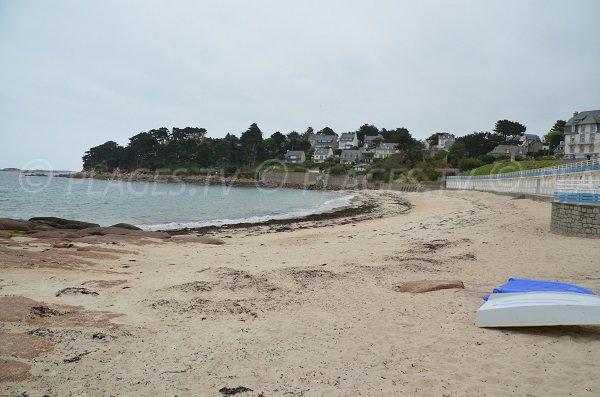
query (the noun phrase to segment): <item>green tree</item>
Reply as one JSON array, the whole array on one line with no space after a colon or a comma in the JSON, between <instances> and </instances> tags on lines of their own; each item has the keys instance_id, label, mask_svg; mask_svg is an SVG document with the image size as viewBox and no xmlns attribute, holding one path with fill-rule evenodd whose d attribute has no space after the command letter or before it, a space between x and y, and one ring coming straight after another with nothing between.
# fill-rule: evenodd
<instances>
[{"instance_id":1,"label":"green tree","mask_svg":"<svg viewBox=\"0 0 600 397\"><path fill-rule=\"evenodd\" d=\"M544 137L545 142L548 143L550 151L552 151L559 145L561 141L564 141L565 137L564 132L561 130L552 130L547 133Z\"/></svg>"},{"instance_id":2,"label":"green tree","mask_svg":"<svg viewBox=\"0 0 600 397\"><path fill-rule=\"evenodd\" d=\"M313 128L309 126L306 131L302 134L302 137L307 140L308 140L311 135L315 133L314 132Z\"/></svg>"},{"instance_id":3,"label":"green tree","mask_svg":"<svg viewBox=\"0 0 600 397\"><path fill-rule=\"evenodd\" d=\"M378 128L375 126L366 123L359 127L359 128L356 132L358 140L363 143L365 135L366 136L377 136L380 132Z\"/></svg>"},{"instance_id":4,"label":"green tree","mask_svg":"<svg viewBox=\"0 0 600 397\"><path fill-rule=\"evenodd\" d=\"M112 171L120 165L123 148L113 141L108 141L101 145L88 149L82 158L83 162L83 169L87 171L95 170L104 171Z\"/></svg>"},{"instance_id":5,"label":"green tree","mask_svg":"<svg viewBox=\"0 0 600 397\"><path fill-rule=\"evenodd\" d=\"M504 141L507 143L516 143L526 130L525 126L517 122L511 121L505 119L503 120L498 120L495 125L494 131L504 137Z\"/></svg>"},{"instance_id":6,"label":"green tree","mask_svg":"<svg viewBox=\"0 0 600 397\"><path fill-rule=\"evenodd\" d=\"M455 166L457 165L460 159L464 158L467 152L465 141L459 138L455 142L449 149L448 154L448 160Z\"/></svg>"},{"instance_id":7,"label":"green tree","mask_svg":"<svg viewBox=\"0 0 600 397\"><path fill-rule=\"evenodd\" d=\"M336 135L336 134L333 129L329 128L331 127L326 127L319 131L318 130L318 134L329 135Z\"/></svg>"},{"instance_id":8,"label":"green tree","mask_svg":"<svg viewBox=\"0 0 600 397\"><path fill-rule=\"evenodd\" d=\"M304 136L295 131L293 131L287 134L287 140L286 144L285 149L290 150L307 150L311 147L307 137Z\"/></svg>"},{"instance_id":9,"label":"green tree","mask_svg":"<svg viewBox=\"0 0 600 397\"><path fill-rule=\"evenodd\" d=\"M270 137L273 141L275 145L276 149L276 154L272 157L277 158L278 158L285 153L286 142L287 140L285 135L278 131L273 134Z\"/></svg>"},{"instance_id":10,"label":"green tree","mask_svg":"<svg viewBox=\"0 0 600 397\"><path fill-rule=\"evenodd\" d=\"M493 134L489 132L474 132L458 138L457 137L455 144L462 142L463 143L462 148L458 148L457 151L463 150L466 157L477 157L481 155L484 155L490 152L498 145L504 142L504 136L499 134ZM452 148L450 148L450 153L452 153Z\"/></svg>"},{"instance_id":11,"label":"green tree","mask_svg":"<svg viewBox=\"0 0 600 397\"><path fill-rule=\"evenodd\" d=\"M252 123L246 131L241 135L240 140L245 157L246 164L254 167L257 159L259 159L261 154L261 146L263 139L262 132L256 123Z\"/></svg>"},{"instance_id":12,"label":"green tree","mask_svg":"<svg viewBox=\"0 0 600 397\"><path fill-rule=\"evenodd\" d=\"M190 140L199 141L205 138L206 134L207 134L207 130L203 128L191 127L186 127L181 129L179 128L173 127L171 135L171 141L186 141Z\"/></svg>"},{"instance_id":13,"label":"green tree","mask_svg":"<svg viewBox=\"0 0 600 397\"><path fill-rule=\"evenodd\" d=\"M564 120L559 120L561 119L557 120L551 129L551 131L560 131L564 133L564 129L566 124L566 121Z\"/></svg>"},{"instance_id":14,"label":"green tree","mask_svg":"<svg viewBox=\"0 0 600 397\"><path fill-rule=\"evenodd\" d=\"M435 133L425 140L432 146L434 146L438 144L439 142L439 137L440 133Z\"/></svg>"},{"instance_id":15,"label":"green tree","mask_svg":"<svg viewBox=\"0 0 600 397\"><path fill-rule=\"evenodd\" d=\"M129 167L133 166L133 168L144 168L155 169L159 164L161 143L163 140L163 134L156 132L159 130L152 130L149 132L143 132L135 135L129 139L129 143L127 147L127 151L130 156L129 161L130 159Z\"/></svg>"},{"instance_id":16,"label":"green tree","mask_svg":"<svg viewBox=\"0 0 600 397\"><path fill-rule=\"evenodd\" d=\"M559 143L565 139L564 132L566 121L558 119L554 124L551 129L544 137L545 142L549 144L549 148L552 152L559 144Z\"/></svg>"}]
</instances>

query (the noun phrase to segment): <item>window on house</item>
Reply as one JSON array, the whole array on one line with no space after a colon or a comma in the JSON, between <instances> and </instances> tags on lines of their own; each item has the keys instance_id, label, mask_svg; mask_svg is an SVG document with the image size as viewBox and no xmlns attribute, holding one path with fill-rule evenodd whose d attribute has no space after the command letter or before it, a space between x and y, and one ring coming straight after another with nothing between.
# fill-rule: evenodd
<instances>
[{"instance_id":1,"label":"window on house","mask_svg":"<svg viewBox=\"0 0 600 397\"><path fill-rule=\"evenodd\" d=\"M584 153L584 146L580 146L579 149L579 153Z\"/></svg>"},{"instance_id":2,"label":"window on house","mask_svg":"<svg viewBox=\"0 0 600 397\"><path fill-rule=\"evenodd\" d=\"M575 137L576 136L572 135L570 137L570 142L573 143L575 142Z\"/></svg>"},{"instance_id":3,"label":"window on house","mask_svg":"<svg viewBox=\"0 0 600 397\"><path fill-rule=\"evenodd\" d=\"M592 125L591 126L591 132L593 133L597 132L597 126L598 125L594 124Z\"/></svg>"},{"instance_id":4,"label":"window on house","mask_svg":"<svg viewBox=\"0 0 600 397\"><path fill-rule=\"evenodd\" d=\"M580 133L579 137L579 141L580 143L584 143L585 141L585 135L584 133Z\"/></svg>"}]
</instances>

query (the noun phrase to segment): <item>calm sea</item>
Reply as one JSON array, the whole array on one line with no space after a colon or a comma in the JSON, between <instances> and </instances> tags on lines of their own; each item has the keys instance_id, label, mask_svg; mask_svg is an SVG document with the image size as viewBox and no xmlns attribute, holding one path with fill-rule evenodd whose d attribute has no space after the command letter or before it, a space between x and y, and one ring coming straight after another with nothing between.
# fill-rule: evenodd
<instances>
[{"instance_id":1,"label":"calm sea","mask_svg":"<svg viewBox=\"0 0 600 397\"><path fill-rule=\"evenodd\" d=\"M161 230L259 221L290 218L326 211L349 204L353 196L346 193L282 189L275 189L138 182L106 181L87 179L74 179L57 177L50 173L46 176L30 176L17 172L0 172L0 217L7 218L26 219L37 216L49 216L93 222L105 226L122 222L136 225L146 230Z\"/></svg>"}]
</instances>

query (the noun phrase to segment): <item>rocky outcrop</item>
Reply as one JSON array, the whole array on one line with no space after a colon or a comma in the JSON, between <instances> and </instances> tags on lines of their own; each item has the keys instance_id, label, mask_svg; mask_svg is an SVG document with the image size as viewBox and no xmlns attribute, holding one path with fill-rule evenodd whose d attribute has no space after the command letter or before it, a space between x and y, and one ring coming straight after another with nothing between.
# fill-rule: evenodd
<instances>
[{"instance_id":1,"label":"rocky outcrop","mask_svg":"<svg viewBox=\"0 0 600 397\"><path fill-rule=\"evenodd\" d=\"M124 223L119 223L117 224L109 226L112 227L125 229L134 230L139 230L141 231L142 229L136 226L130 224Z\"/></svg>"},{"instance_id":2,"label":"rocky outcrop","mask_svg":"<svg viewBox=\"0 0 600 397\"><path fill-rule=\"evenodd\" d=\"M28 219L35 224L47 225L52 227L56 229L66 229L77 230L94 227L99 227L99 224L92 223L65 219L53 217L36 217Z\"/></svg>"},{"instance_id":3,"label":"rocky outcrop","mask_svg":"<svg viewBox=\"0 0 600 397\"><path fill-rule=\"evenodd\" d=\"M0 230L5 230L24 231L28 231L32 230L32 223L24 220L19 220L7 218L0 218Z\"/></svg>"},{"instance_id":4,"label":"rocky outcrop","mask_svg":"<svg viewBox=\"0 0 600 397\"><path fill-rule=\"evenodd\" d=\"M393 287L397 292L423 293L444 289L464 289L464 285L462 281L456 280L422 280L418 281L410 281L405 283L400 286Z\"/></svg>"},{"instance_id":5,"label":"rocky outcrop","mask_svg":"<svg viewBox=\"0 0 600 397\"><path fill-rule=\"evenodd\" d=\"M120 223L109 227L102 227L94 223L51 217L35 217L28 220L23 220L4 218L0 218L0 238L10 238L13 231L25 232L30 237L37 238L61 240L76 239L91 236L125 236L137 238L146 238L167 239L171 237L168 233L145 231L136 226L124 223ZM73 245L60 240L55 246L55 248L69 248Z\"/></svg>"}]
</instances>

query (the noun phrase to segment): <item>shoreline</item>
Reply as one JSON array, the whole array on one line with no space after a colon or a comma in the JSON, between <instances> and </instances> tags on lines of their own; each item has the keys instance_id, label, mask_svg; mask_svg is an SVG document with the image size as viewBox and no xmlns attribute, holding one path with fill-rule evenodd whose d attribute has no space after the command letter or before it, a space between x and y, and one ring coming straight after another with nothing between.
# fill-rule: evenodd
<instances>
[{"instance_id":1,"label":"shoreline","mask_svg":"<svg viewBox=\"0 0 600 397\"><path fill-rule=\"evenodd\" d=\"M164 230L158 230L173 236L180 235L216 233L224 231L256 229L264 229L276 231L321 227L328 223L343 224L405 213L409 212L412 207L410 202L396 194L384 194L380 193L376 195L370 194L365 191L348 191L348 193L355 194L348 205L322 212L314 213L302 216L279 219L272 219L259 222L245 222L228 224ZM393 208L395 204L398 208Z\"/></svg>"},{"instance_id":2,"label":"shoreline","mask_svg":"<svg viewBox=\"0 0 600 397\"><path fill-rule=\"evenodd\" d=\"M398 194L389 192L363 191L345 191L353 196L348 203L339 207L305 215L271 219L255 222L243 222L195 227L187 227L171 229L149 229L126 223L119 223L109 226L105 226L76 219L67 219L51 217L33 217L28 220L24 219L0 218L0 226L6 226L0 232L4 233L4 237L10 237L11 231L21 231L26 236L36 238L76 238L85 236L86 234L119 236L132 235L138 235L142 237L157 236L166 237L187 235L191 236L214 235L239 231L248 231L254 233L266 233L338 225L408 213L413 206L410 202ZM44 237L44 232L49 232L48 237Z\"/></svg>"},{"instance_id":3,"label":"shoreline","mask_svg":"<svg viewBox=\"0 0 600 397\"><path fill-rule=\"evenodd\" d=\"M266 172L260 174L259 179L244 177L248 174L237 175L232 177L220 175L177 175L169 174L130 172L96 172L83 171L56 175L56 177L76 179L83 179L109 181L158 183L188 184L210 186L263 188L277 188L324 191L357 190L390 190L410 192L419 192L440 189L441 184L407 183L372 181L368 175L341 175L335 176L328 174L301 172L276 173Z\"/></svg>"}]
</instances>

